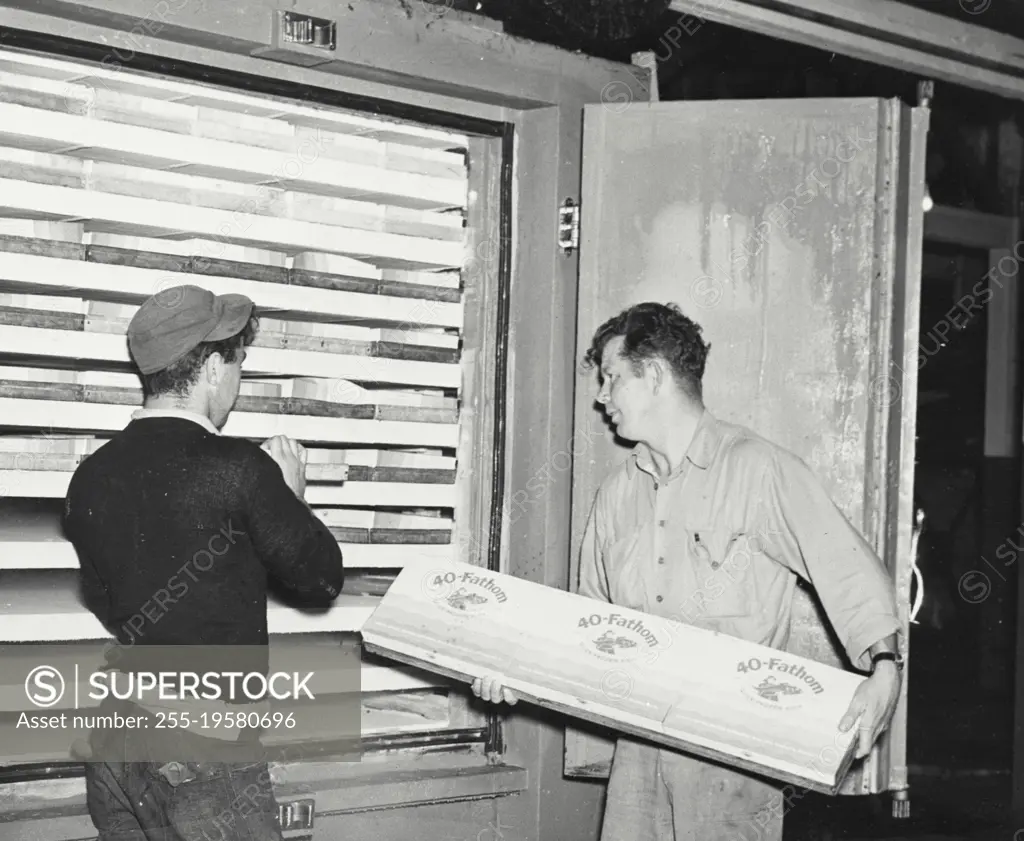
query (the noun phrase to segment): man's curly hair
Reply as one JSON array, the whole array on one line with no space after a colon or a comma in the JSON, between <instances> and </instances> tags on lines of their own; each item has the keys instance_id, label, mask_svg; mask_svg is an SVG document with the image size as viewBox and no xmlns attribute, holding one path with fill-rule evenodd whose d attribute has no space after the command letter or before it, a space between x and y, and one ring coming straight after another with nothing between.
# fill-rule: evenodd
<instances>
[{"instance_id":1,"label":"man's curly hair","mask_svg":"<svg viewBox=\"0 0 1024 841\"><path fill-rule=\"evenodd\" d=\"M711 345L703 340L701 326L684 315L678 305L644 302L630 307L605 322L597 329L585 358L585 364L589 367L599 366L605 348L609 341L618 336L623 336L622 354L631 364L636 375L641 376L644 361L657 357L666 362L683 388L692 397L702 400L702 379Z\"/></svg>"},{"instance_id":2,"label":"man's curly hair","mask_svg":"<svg viewBox=\"0 0 1024 841\"><path fill-rule=\"evenodd\" d=\"M259 329L259 316L254 308L246 325L236 334L223 340L214 342L203 342L168 368L146 375L141 375L144 397L159 396L170 396L185 397L198 382L202 366L211 355L218 352L227 364L233 364L237 358L239 351L250 346L254 341Z\"/></svg>"}]
</instances>

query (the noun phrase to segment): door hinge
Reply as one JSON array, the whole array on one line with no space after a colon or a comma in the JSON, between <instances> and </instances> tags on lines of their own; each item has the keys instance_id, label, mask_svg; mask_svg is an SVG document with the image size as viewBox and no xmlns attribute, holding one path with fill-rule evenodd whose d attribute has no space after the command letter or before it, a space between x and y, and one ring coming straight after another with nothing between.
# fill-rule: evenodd
<instances>
[{"instance_id":1,"label":"door hinge","mask_svg":"<svg viewBox=\"0 0 1024 841\"><path fill-rule=\"evenodd\" d=\"M923 108L930 108L931 101L934 96L934 81L930 80L920 80L917 84L918 107Z\"/></svg>"},{"instance_id":2,"label":"door hinge","mask_svg":"<svg viewBox=\"0 0 1024 841\"><path fill-rule=\"evenodd\" d=\"M567 198L559 209L558 244L566 256L571 255L579 246L579 207L571 198Z\"/></svg>"},{"instance_id":3,"label":"door hinge","mask_svg":"<svg viewBox=\"0 0 1024 841\"><path fill-rule=\"evenodd\" d=\"M315 799L302 799L279 803L279 824L282 831L313 828L315 813Z\"/></svg>"}]
</instances>

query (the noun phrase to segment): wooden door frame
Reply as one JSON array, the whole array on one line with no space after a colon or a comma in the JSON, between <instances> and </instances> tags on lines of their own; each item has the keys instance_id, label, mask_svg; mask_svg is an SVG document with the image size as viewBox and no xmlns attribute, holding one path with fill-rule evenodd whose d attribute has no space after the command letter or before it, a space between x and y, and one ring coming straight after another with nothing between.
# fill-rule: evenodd
<instances>
[{"instance_id":1,"label":"wooden door frame","mask_svg":"<svg viewBox=\"0 0 1024 841\"><path fill-rule=\"evenodd\" d=\"M936 205L925 213L924 242L948 244L987 252L989 288L992 294L984 303L988 320L986 367L986 388L984 457L1011 457L1017 453L1018 421L1022 408L1015 397L1019 376L1018 286L1015 282L1019 260L1024 257L1024 249L1018 248L1018 220L1013 217L998 216L971 210ZM967 306L982 304L972 300ZM1015 256L1015 247L1021 255ZM1009 353L999 352L1009 348Z\"/></svg>"}]
</instances>

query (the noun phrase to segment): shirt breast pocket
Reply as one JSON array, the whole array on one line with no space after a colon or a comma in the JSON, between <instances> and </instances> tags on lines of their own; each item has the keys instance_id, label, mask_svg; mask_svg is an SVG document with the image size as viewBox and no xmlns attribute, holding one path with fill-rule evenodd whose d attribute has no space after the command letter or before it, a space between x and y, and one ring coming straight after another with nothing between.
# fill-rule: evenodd
<instances>
[{"instance_id":1,"label":"shirt breast pocket","mask_svg":"<svg viewBox=\"0 0 1024 841\"><path fill-rule=\"evenodd\" d=\"M729 528L688 529L688 535L695 560L694 564L697 592L697 607L708 620L747 618L756 612L756 589L753 578L753 556L744 533Z\"/></svg>"}]
</instances>

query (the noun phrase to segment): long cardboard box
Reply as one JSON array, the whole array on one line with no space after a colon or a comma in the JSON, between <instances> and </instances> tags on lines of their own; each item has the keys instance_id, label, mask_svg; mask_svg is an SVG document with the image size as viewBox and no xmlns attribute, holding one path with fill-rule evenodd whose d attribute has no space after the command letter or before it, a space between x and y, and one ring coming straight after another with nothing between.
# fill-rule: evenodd
<instances>
[{"instance_id":1,"label":"long cardboard box","mask_svg":"<svg viewBox=\"0 0 1024 841\"><path fill-rule=\"evenodd\" d=\"M461 563L436 564L428 561L408 563L361 630L365 648L395 660L467 682L489 674L503 675L505 684L524 700L672 748L824 793L835 794L854 757L857 727L841 734L837 727L863 677L770 648Z\"/></svg>"}]
</instances>

